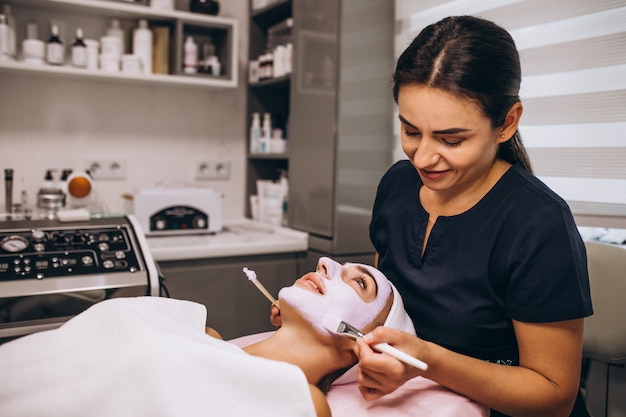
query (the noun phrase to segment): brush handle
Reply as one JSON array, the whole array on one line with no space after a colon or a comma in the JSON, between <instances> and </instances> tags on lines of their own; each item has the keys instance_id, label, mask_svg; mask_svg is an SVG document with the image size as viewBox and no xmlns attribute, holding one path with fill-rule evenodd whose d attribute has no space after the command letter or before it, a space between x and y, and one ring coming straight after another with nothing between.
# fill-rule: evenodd
<instances>
[{"instance_id":1,"label":"brush handle","mask_svg":"<svg viewBox=\"0 0 626 417\"><path fill-rule=\"evenodd\" d=\"M424 371L428 370L428 365L424 362L418 359L413 357L402 351L392 346L387 343L380 343L372 346L374 350L387 354L405 363L415 367Z\"/></svg>"},{"instance_id":2,"label":"brush handle","mask_svg":"<svg viewBox=\"0 0 626 417\"><path fill-rule=\"evenodd\" d=\"M261 292L272 304L277 306L278 308L278 303L277 301L258 280L252 281L255 285Z\"/></svg>"}]
</instances>

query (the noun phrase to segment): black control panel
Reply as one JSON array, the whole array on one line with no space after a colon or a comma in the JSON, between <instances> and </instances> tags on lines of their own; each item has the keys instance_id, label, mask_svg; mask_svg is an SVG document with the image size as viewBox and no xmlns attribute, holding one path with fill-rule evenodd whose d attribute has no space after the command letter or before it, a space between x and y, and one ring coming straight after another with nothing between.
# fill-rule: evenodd
<instances>
[{"instance_id":1,"label":"black control panel","mask_svg":"<svg viewBox=\"0 0 626 417\"><path fill-rule=\"evenodd\" d=\"M201 211L195 208L187 206L171 206L159 211L150 217L150 232L159 231L194 230L208 230L208 216Z\"/></svg>"},{"instance_id":2,"label":"black control panel","mask_svg":"<svg viewBox=\"0 0 626 417\"><path fill-rule=\"evenodd\" d=\"M18 280L31 278L42 279L49 277L63 277L81 275L99 274L111 272L135 272L141 269L128 226L123 225L70 227L40 227L5 229L0 231L0 281Z\"/></svg>"}]
</instances>

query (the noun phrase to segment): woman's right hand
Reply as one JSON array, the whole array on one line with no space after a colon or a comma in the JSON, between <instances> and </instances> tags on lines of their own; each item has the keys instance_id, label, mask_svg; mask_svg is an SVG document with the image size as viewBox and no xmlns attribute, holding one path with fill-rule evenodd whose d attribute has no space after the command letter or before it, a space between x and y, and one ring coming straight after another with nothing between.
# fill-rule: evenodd
<instances>
[{"instance_id":1,"label":"woman's right hand","mask_svg":"<svg viewBox=\"0 0 626 417\"><path fill-rule=\"evenodd\" d=\"M282 319L280 315L280 310L278 305L272 304L271 309L270 321L272 325L278 329L282 326Z\"/></svg>"},{"instance_id":2,"label":"woman's right hand","mask_svg":"<svg viewBox=\"0 0 626 417\"><path fill-rule=\"evenodd\" d=\"M379 343L387 343L415 357L422 359L416 352L424 343L421 339L402 331L385 327L379 327L361 338L357 339L359 362L359 374L358 379L359 389L364 399L369 400L374 400L392 392L409 380L425 372L412 366L408 365L389 355L375 351L372 346Z\"/></svg>"}]
</instances>

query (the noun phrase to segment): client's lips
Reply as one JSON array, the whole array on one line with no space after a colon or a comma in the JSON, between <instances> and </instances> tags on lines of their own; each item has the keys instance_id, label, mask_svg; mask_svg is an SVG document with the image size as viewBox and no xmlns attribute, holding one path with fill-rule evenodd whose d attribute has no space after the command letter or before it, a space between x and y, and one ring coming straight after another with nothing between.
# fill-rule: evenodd
<instances>
[{"instance_id":1,"label":"client's lips","mask_svg":"<svg viewBox=\"0 0 626 417\"><path fill-rule=\"evenodd\" d=\"M319 294L325 294L325 289L322 281L318 275L314 273L309 273L296 281L297 284Z\"/></svg>"}]
</instances>

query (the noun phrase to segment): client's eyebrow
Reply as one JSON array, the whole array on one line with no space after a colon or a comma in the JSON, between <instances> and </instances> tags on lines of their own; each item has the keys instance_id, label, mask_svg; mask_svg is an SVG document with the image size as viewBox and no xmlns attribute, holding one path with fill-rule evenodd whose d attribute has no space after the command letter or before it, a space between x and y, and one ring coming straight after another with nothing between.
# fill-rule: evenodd
<instances>
[{"instance_id":1,"label":"client's eyebrow","mask_svg":"<svg viewBox=\"0 0 626 417\"><path fill-rule=\"evenodd\" d=\"M449 129L437 130L432 132L433 134L438 135L448 135L461 133L470 132L472 131L472 129L466 128L447 128ZM402 123L414 129L419 130L419 128L418 128L412 124L401 115L399 115L399 118Z\"/></svg>"},{"instance_id":2,"label":"client's eyebrow","mask_svg":"<svg viewBox=\"0 0 626 417\"><path fill-rule=\"evenodd\" d=\"M366 275L367 275L371 278L374 283L375 289L375 294L377 297L378 290L377 281L368 269L360 265L356 265L356 268L361 272Z\"/></svg>"}]
</instances>

